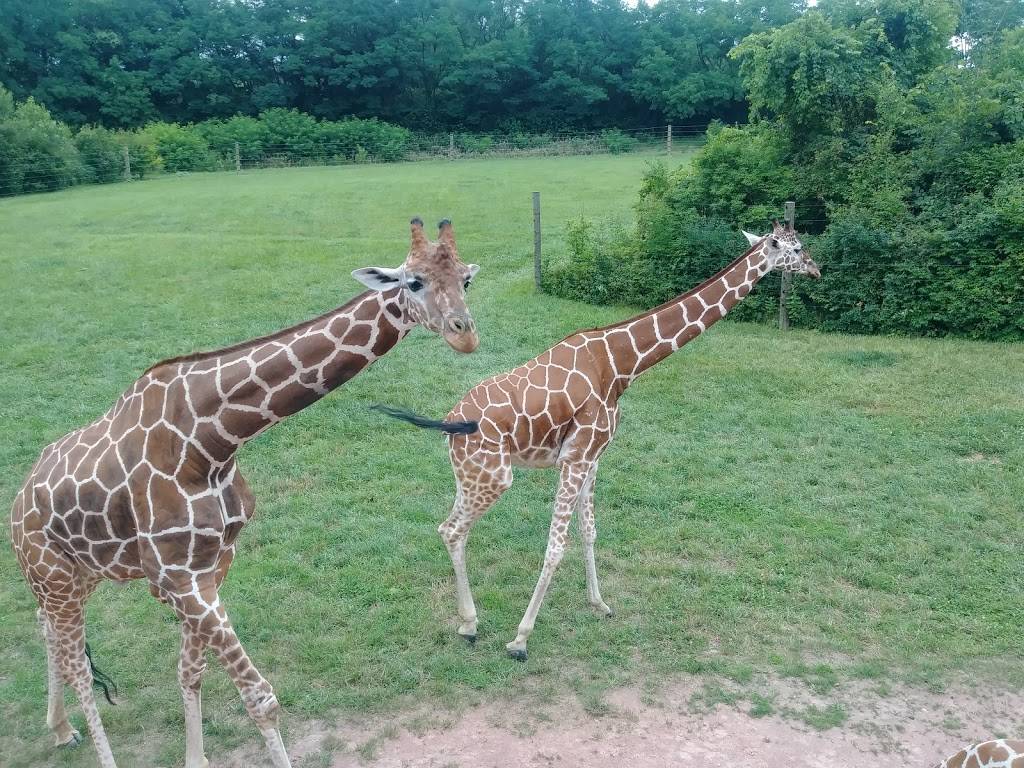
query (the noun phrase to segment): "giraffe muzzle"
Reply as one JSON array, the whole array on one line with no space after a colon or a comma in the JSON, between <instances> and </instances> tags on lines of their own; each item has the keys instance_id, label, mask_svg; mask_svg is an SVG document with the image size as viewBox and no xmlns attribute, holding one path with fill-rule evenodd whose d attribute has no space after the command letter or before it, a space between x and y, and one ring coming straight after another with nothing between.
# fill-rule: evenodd
<instances>
[{"instance_id":1,"label":"giraffe muzzle","mask_svg":"<svg viewBox=\"0 0 1024 768\"><path fill-rule=\"evenodd\" d=\"M458 313L452 313L445 318L443 335L447 343L455 350L464 353L471 353L478 347L479 341L474 321L468 314Z\"/></svg>"}]
</instances>

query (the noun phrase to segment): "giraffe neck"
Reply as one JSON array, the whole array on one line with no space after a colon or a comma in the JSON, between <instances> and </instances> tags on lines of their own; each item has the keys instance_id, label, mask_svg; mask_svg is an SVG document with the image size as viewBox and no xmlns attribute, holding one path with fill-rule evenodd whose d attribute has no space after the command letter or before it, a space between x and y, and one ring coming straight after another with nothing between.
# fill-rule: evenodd
<instances>
[{"instance_id":1,"label":"giraffe neck","mask_svg":"<svg viewBox=\"0 0 1024 768\"><path fill-rule=\"evenodd\" d=\"M617 386L621 393L639 375L671 354L702 333L723 317L750 292L760 279L770 271L771 266L768 258L759 246L754 246L721 271L690 291L654 309L606 330L605 340L610 353L609 357Z\"/></svg>"},{"instance_id":2,"label":"giraffe neck","mask_svg":"<svg viewBox=\"0 0 1024 768\"><path fill-rule=\"evenodd\" d=\"M301 411L362 371L397 344L414 326L401 290L393 289L385 292L369 291L329 313L277 333L216 352L168 360L151 369L150 377L167 382L167 408L172 422L178 421L186 434L190 426L212 464L224 465L243 444L283 419Z\"/></svg>"}]
</instances>

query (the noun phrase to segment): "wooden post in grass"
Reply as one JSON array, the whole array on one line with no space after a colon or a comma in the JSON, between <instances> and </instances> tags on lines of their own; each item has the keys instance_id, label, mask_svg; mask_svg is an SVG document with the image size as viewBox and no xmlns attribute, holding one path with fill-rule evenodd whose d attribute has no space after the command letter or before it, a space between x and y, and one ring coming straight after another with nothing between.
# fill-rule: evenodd
<instances>
[{"instance_id":1,"label":"wooden post in grass","mask_svg":"<svg viewBox=\"0 0 1024 768\"><path fill-rule=\"evenodd\" d=\"M124 172L123 177L125 181L132 181L130 156L129 149L125 145L122 149Z\"/></svg>"},{"instance_id":2,"label":"wooden post in grass","mask_svg":"<svg viewBox=\"0 0 1024 768\"><path fill-rule=\"evenodd\" d=\"M235 141L234 144L234 156L235 168L236 172L241 172L240 153L240 149L239 142Z\"/></svg>"},{"instance_id":3,"label":"wooden post in grass","mask_svg":"<svg viewBox=\"0 0 1024 768\"><path fill-rule=\"evenodd\" d=\"M454 160L455 156L455 142L454 133L449 133L449 160Z\"/></svg>"},{"instance_id":4,"label":"wooden post in grass","mask_svg":"<svg viewBox=\"0 0 1024 768\"><path fill-rule=\"evenodd\" d=\"M541 267L541 224L540 201L540 193L536 191L533 194L533 216L534 238L534 269L535 287L539 292L541 289L542 278Z\"/></svg>"},{"instance_id":5,"label":"wooden post in grass","mask_svg":"<svg viewBox=\"0 0 1024 768\"><path fill-rule=\"evenodd\" d=\"M667 128L666 141L666 146L667 154L671 155L672 149L673 129L671 124L668 124Z\"/></svg>"},{"instance_id":6,"label":"wooden post in grass","mask_svg":"<svg viewBox=\"0 0 1024 768\"><path fill-rule=\"evenodd\" d=\"M790 326L789 321L786 303L790 288L791 276L789 272L783 272L781 276L780 289L779 320L779 328L782 330L788 330ZM795 201L787 201L785 204L785 210L784 217L787 228L795 229Z\"/></svg>"}]
</instances>

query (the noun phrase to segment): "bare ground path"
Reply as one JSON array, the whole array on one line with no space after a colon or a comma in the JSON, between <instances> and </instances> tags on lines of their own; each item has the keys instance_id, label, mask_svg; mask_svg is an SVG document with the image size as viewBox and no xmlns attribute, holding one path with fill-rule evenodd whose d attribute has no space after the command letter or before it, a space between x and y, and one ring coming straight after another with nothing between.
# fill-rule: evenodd
<instances>
[{"instance_id":1,"label":"bare ground path","mask_svg":"<svg viewBox=\"0 0 1024 768\"><path fill-rule=\"evenodd\" d=\"M850 768L868 765L931 767L967 743L1024 734L1024 695L983 686L962 686L939 693L904 686L852 683L819 698L802 686L775 678L760 685L770 698L756 694L732 692L726 687L713 688L727 703L712 703L704 681L679 682L652 696L631 688L620 689L603 698L599 715L587 711L574 699L526 709L508 701L485 704L458 715L444 715L420 710L365 722L313 723L291 729L291 751L296 768L366 766L370 768L502 768L509 765L530 768L661 768L728 764L753 768ZM235 753L224 765L239 768L261 763L258 750ZM808 725L831 712L844 722L822 730Z\"/></svg>"}]
</instances>

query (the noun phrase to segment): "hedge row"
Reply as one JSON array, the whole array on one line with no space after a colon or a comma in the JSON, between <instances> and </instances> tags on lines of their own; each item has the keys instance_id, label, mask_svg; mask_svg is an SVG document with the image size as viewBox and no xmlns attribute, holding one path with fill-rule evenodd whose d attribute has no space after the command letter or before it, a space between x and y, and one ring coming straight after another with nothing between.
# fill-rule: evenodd
<instances>
[{"instance_id":1,"label":"hedge row","mask_svg":"<svg viewBox=\"0 0 1024 768\"><path fill-rule=\"evenodd\" d=\"M255 117L238 116L225 120L210 120L189 126L154 121L138 131L113 131L100 127L85 127L74 133L31 98L16 106L10 94L0 86L0 196L58 189L79 183L105 183L123 180L128 169L133 179L159 172L187 172L231 169L240 166L328 163L386 162L413 158L448 150L451 135L415 135L407 129L374 119L319 120L295 110L270 109ZM454 150L461 155L538 151L601 152L620 153L636 148L637 139L619 130L607 130L588 138L570 138L514 132L503 135L454 134Z\"/></svg>"}]
</instances>

